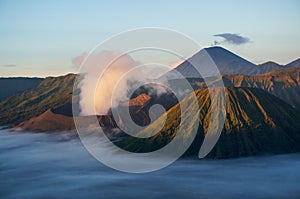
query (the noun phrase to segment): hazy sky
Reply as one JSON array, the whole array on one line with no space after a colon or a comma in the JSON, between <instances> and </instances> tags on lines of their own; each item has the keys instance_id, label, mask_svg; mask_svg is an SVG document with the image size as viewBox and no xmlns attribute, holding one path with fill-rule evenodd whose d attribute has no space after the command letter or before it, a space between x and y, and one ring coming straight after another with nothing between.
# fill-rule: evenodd
<instances>
[{"instance_id":1,"label":"hazy sky","mask_svg":"<svg viewBox=\"0 0 300 199\"><path fill-rule=\"evenodd\" d=\"M268 1L181 1L115 1L111 0L103 1L54 1L48 0L42 1L26 0L0 0L0 76L43 76L64 74L70 72L76 72L71 60L84 52L88 52L100 42L120 32L139 27L161 27L176 30L191 37L204 47L209 47L216 40L223 40L212 35L226 33L235 33L249 38L252 42L242 45L223 44L224 47L255 63L260 63L271 60L284 64L300 57L300 1L296 0Z\"/></svg>"}]
</instances>

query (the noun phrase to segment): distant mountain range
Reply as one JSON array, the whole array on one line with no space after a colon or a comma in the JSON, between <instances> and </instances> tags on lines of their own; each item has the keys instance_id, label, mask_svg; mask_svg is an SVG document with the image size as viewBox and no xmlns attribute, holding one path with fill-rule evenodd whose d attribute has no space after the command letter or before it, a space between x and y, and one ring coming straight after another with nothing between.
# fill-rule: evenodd
<instances>
[{"instance_id":1,"label":"distant mountain range","mask_svg":"<svg viewBox=\"0 0 300 199\"><path fill-rule=\"evenodd\" d=\"M286 65L288 67L293 67L300 68L300 58Z\"/></svg>"},{"instance_id":2,"label":"distant mountain range","mask_svg":"<svg viewBox=\"0 0 300 199\"><path fill-rule=\"evenodd\" d=\"M222 74L232 74L255 75L264 74L275 70L293 67L295 68L300 67L300 58L284 66L270 61L262 64L256 65L245 59L221 47L211 47L209 48L205 48L194 55L179 65L172 71L167 74L167 78L176 79L180 78L176 73L176 71L183 75L183 77L194 78L201 78L201 75L209 76L212 63L210 60L216 65L221 75ZM195 68L201 68L204 74L199 74Z\"/></svg>"},{"instance_id":3,"label":"distant mountain range","mask_svg":"<svg viewBox=\"0 0 300 199\"><path fill-rule=\"evenodd\" d=\"M43 81L43 78L31 78L17 77L14 77L10 78L0 78L0 100L1 100L13 95L24 91L35 87L42 81Z\"/></svg>"}]
</instances>

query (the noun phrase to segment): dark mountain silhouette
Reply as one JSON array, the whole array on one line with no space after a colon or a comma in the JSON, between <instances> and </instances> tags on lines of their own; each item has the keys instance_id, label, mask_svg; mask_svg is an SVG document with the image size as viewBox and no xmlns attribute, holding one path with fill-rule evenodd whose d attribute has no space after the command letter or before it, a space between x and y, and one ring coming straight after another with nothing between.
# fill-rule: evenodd
<instances>
[{"instance_id":1,"label":"dark mountain silhouette","mask_svg":"<svg viewBox=\"0 0 300 199\"><path fill-rule=\"evenodd\" d=\"M280 69L281 69L285 66L283 66L271 61L261 64L258 65L253 67L248 68L244 70L243 70L241 74L252 75L256 75L263 74Z\"/></svg>"},{"instance_id":2,"label":"dark mountain silhouette","mask_svg":"<svg viewBox=\"0 0 300 199\"><path fill-rule=\"evenodd\" d=\"M43 78L34 78L18 77L15 77L11 78L0 78L0 100L4 100L3 99L16 94L35 87L42 81L43 81Z\"/></svg>"},{"instance_id":3,"label":"dark mountain silhouette","mask_svg":"<svg viewBox=\"0 0 300 199\"><path fill-rule=\"evenodd\" d=\"M219 70L220 74L235 74L254 75L258 75L267 73L276 70L284 68L293 67L300 67L300 59L298 59L285 66L277 64L277 63L270 61L262 64L256 65L233 53L221 47L212 47L208 48L205 48L201 50L190 58L189 58L174 69L166 74L166 77L170 79L177 79L181 77L176 74L178 71L183 77L189 78L197 78L201 77L201 75L206 77L215 75L216 73L213 69L213 65L215 64ZM202 74L200 75L195 68L202 69Z\"/></svg>"},{"instance_id":4,"label":"dark mountain silhouette","mask_svg":"<svg viewBox=\"0 0 300 199\"><path fill-rule=\"evenodd\" d=\"M221 74L240 74L240 71L242 71L246 68L255 66L256 65L243 58L231 52L224 48L220 47L211 47L209 48L205 48L206 51L210 56L217 66Z\"/></svg>"},{"instance_id":5,"label":"dark mountain silhouette","mask_svg":"<svg viewBox=\"0 0 300 199\"><path fill-rule=\"evenodd\" d=\"M289 67L300 68L300 58L286 65L286 67Z\"/></svg>"},{"instance_id":6,"label":"dark mountain silhouette","mask_svg":"<svg viewBox=\"0 0 300 199\"><path fill-rule=\"evenodd\" d=\"M213 65L216 65L219 70L221 74L240 74L247 68L253 67L256 65L252 63L233 53L221 47L211 47L209 48L205 48L201 50L190 58L189 58L174 69L166 74L166 77L170 79L175 79L179 78L176 72L178 72L184 76L182 77L191 78L198 78L202 75L209 76L212 74L216 74L213 69ZM195 68L201 69L202 73L205 73L200 75Z\"/></svg>"}]
</instances>

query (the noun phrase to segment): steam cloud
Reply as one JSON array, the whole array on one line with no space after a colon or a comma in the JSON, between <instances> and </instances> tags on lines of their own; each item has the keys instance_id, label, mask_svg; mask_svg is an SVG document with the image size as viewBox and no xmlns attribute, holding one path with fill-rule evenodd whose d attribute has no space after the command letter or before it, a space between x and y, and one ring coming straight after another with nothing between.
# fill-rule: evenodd
<instances>
[{"instance_id":1,"label":"steam cloud","mask_svg":"<svg viewBox=\"0 0 300 199\"><path fill-rule=\"evenodd\" d=\"M82 72L84 73L84 77L80 84L81 91L80 96L81 115L91 115L95 113L99 115L107 113L111 106L111 101L112 95L114 88L117 83L122 77L125 74L130 70L139 64L139 63L133 60L130 56L126 55L121 55L121 53L114 51L103 51L99 53L94 55L89 55L86 53L74 58L72 61L75 66L80 66L84 61L84 68ZM116 99L123 99L126 95L126 85L119 84ZM104 71L102 75L99 76L99 71ZM111 60L115 60L111 64Z\"/></svg>"},{"instance_id":2,"label":"steam cloud","mask_svg":"<svg viewBox=\"0 0 300 199\"><path fill-rule=\"evenodd\" d=\"M102 51L101 53L89 55L85 53L72 59L73 65L79 67L82 63L85 67L80 71L84 74L79 86L81 90L80 99L81 115L92 115L96 113L98 115L107 114L113 104L118 104L127 100L129 100L128 91L131 90L134 85L130 84L130 82L144 82L147 77L149 77L149 74L154 75L158 72L157 76L160 76L159 71L152 69L146 71L144 70L134 70L136 67L141 65L141 63L134 60L131 56L115 51ZM153 87L153 92L158 95L168 92L161 87ZM104 71L101 76L98 71ZM166 80L161 80L164 85ZM112 95L114 94L113 102L112 99ZM111 60L115 60L112 63Z\"/></svg>"},{"instance_id":3,"label":"steam cloud","mask_svg":"<svg viewBox=\"0 0 300 199\"><path fill-rule=\"evenodd\" d=\"M245 44L250 42L250 39L246 37L241 36L238 34L228 33L225 33L221 34L216 34L212 36L219 37L220 37L224 39L223 41L216 41L216 39L212 45L213 46L218 45L224 43L226 43L234 45L240 45Z\"/></svg>"}]
</instances>

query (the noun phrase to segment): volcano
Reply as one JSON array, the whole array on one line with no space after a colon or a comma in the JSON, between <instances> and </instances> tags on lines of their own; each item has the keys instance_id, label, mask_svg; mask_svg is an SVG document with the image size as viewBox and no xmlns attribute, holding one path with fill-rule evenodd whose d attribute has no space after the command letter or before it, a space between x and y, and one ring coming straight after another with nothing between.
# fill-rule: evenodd
<instances>
[{"instance_id":1,"label":"volcano","mask_svg":"<svg viewBox=\"0 0 300 199\"><path fill-rule=\"evenodd\" d=\"M224 127L219 140L207 157L214 158L227 158L256 155L258 154L299 152L300 148L299 144L300 140L300 117L297 110L278 98L260 89L238 88L228 87L226 90L226 114ZM207 133L211 114L211 109L212 105L209 96L209 90L205 88L195 91L200 107L202 107L199 111L195 109L193 104L189 104L189 109L183 110L189 113L184 123L181 123L181 114L179 103L166 112L167 118L166 122L161 130L155 134L154 131L158 130L157 126L161 126L163 119L158 119L144 130L139 133L146 137L149 135L155 135L148 138L140 138L130 137L118 143L119 146L133 152L138 152L142 153L157 150L170 142L175 136L180 125L184 125L183 139L188 139L192 131L195 122L199 122L199 126L196 137L193 144L186 153L186 155L198 155L200 147ZM191 95L183 99L182 103L190 103Z\"/></svg>"}]
</instances>

